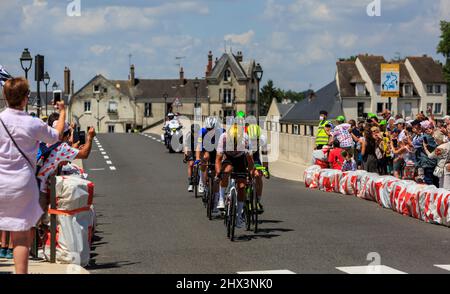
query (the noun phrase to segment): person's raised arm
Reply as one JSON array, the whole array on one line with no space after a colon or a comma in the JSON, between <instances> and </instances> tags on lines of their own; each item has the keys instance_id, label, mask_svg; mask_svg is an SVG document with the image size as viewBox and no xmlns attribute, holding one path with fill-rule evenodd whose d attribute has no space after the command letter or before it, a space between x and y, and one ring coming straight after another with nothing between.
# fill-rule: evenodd
<instances>
[{"instance_id":1,"label":"person's raised arm","mask_svg":"<svg viewBox=\"0 0 450 294\"><path fill-rule=\"evenodd\" d=\"M66 116L64 101L60 101L56 103L57 108L59 111L59 118L57 122L56 129L58 132L60 141L63 139L65 122Z\"/></svg>"},{"instance_id":2,"label":"person's raised arm","mask_svg":"<svg viewBox=\"0 0 450 294\"><path fill-rule=\"evenodd\" d=\"M91 151L92 145L93 140L96 135L95 130L95 129L91 127L88 132L87 141L86 139L86 144L82 146L76 158L79 159L87 159L89 156Z\"/></svg>"}]
</instances>

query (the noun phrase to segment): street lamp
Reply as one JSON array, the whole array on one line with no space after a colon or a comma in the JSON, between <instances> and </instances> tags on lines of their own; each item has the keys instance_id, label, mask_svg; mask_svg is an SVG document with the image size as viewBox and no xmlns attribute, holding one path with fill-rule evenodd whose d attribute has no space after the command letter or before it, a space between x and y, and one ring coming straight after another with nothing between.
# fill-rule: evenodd
<instances>
[{"instance_id":1,"label":"street lamp","mask_svg":"<svg viewBox=\"0 0 450 294\"><path fill-rule=\"evenodd\" d=\"M164 120L167 115L167 100L168 96L167 92L163 94L164 102Z\"/></svg>"},{"instance_id":2,"label":"street lamp","mask_svg":"<svg viewBox=\"0 0 450 294\"><path fill-rule=\"evenodd\" d=\"M28 48L25 48L20 58L20 61L22 69L25 71L25 77L28 81L28 71L31 69L33 60L29 51ZM26 110L28 113L28 102L26 106Z\"/></svg>"},{"instance_id":3,"label":"street lamp","mask_svg":"<svg viewBox=\"0 0 450 294\"><path fill-rule=\"evenodd\" d=\"M198 107L198 90L200 83L198 78L195 78L194 85L196 92L195 100L194 111L194 117L196 114L196 110Z\"/></svg>"},{"instance_id":4,"label":"street lamp","mask_svg":"<svg viewBox=\"0 0 450 294\"><path fill-rule=\"evenodd\" d=\"M256 106L256 114L257 122L259 125L260 113L259 97L260 87L260 81L262 80L263 74L263 70L260 64L258 62L256 66L255 66L253 74L255 79L257 80L257 87Z\"/></svg>"},{"instance_id":5,"label":"street lamp","mask_svg":"<svg viewBox=\"0 0 450 294\"><path fill-rule=\"evenodd\" d=\"M48 116L48 86L50 82L50 77L48 73L49 72L45 72L43 78L44 83L45 87L46 94L45 99L45 104L46 116Z\"/></svg>"}]
</instances>

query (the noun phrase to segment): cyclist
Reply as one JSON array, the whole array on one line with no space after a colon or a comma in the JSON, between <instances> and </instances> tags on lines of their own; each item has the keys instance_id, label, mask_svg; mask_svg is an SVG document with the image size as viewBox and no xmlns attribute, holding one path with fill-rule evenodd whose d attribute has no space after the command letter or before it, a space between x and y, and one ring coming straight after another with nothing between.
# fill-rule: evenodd
<instances>
[{"instance_id":1,"label":"cyclist","mask_svg":"<svg viewBox=\"0 0 450 294\"><path fill-rule=\"evenodd\" d=\"M252 176L255 178L256 184L257 207L258 213L264 213L263 205L261 204L261 200L263 189L263 182L262 177L263 175L268 178L270 177L267 157L268 152L267 147L267 138L261 132L261 128L256 124L252 124L247 127L247 133L249 138L250 146L250 150L253 155L253 159L254 163L257 168Z\"/></svg>"},{"instance_id":2,"label":"cyclist","mask_svg":"<svg viewBox=\"0 0 450 294\"><path fill-rule=\"evenodd\" d=\"M198 141L196 153L196 164L202 163L207 164L200 167L201 173L199 188L199 193L204 193L204 184L206 181L207 175L207 171L206 165L215 165L216 151L218 139L225 131L221 127L220 129L219 120L215 117L208 117L205 121L205 127L201 129L200 133L198 137Z\"/></svg>"},{"instance_id":3,"label":"cyclist","mask_svg":"<svg viewBox=\"0 0 450 294\"><path fill-rule=\"evenodd\" d=\"M188 192L193 192L193 188L192 175L194 163L195 155L194 153L197 148L195 134L197 134L197 130L199 129L199 126L195 124L191 124L191 129L188 133L186 137L183 141L184 149L184 162L189 164L188 165Z\"/></svg>"},{"instance_id":4,"label":"cyclist","mask_svg":"<svg viewBox=\"0 0 450 294\"><path fill-rule=\"evenodd\" d=\"M245 134L244 127L234 123L227 132L221 135L217 148L216 165L216 175L222 174L220 181L219 199L218 208L222 210L225 208L225 191L228 186L229 179L231 172L240 173L245 173L249 170L254 175L254 165L252 153L249 150L249 145L248 136ZM246 178L236 178L237 190L237 219L236 228L242 228L245 224L245 220L242 215L245 198Z\"/></svg>"}]
</instances>

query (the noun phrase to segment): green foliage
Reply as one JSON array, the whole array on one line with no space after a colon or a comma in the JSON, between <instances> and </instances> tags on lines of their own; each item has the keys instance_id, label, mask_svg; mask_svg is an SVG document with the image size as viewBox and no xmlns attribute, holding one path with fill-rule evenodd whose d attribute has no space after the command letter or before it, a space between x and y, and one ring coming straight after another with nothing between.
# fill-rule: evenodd
<instances>
[{"instance_id":1,"label":"green foliage","mask_svg":"<svg viewBox=\"0 0 450 294\"><path fill-rule=\"evenodd\" d=\"M304 92L298 92L291 90L285 90L275 87L272 80L268 80L266 84L261 88L260 95L260 112L262 116L266 115L270 107L273 98L275 98L279 104L285 99L289 100L294 103L300 101L305 98Z\"/></svg>"},{"instance_id":2,"label":"green foliage","mask_svg":"<svg viewBox=\"0 0 450 294\"><path fill-rule=\"evenodd\" d=\"M437 48L437 53L441 53L446 59L446 64L445 64L443 69L444 71L444 75L447 82L447 95L448 99L447 108L447 112L449 112L450 110L450 22L445 21L441 21L440 25L441 29L441 32L440 41Z\"/></svg>"}]
</instances>

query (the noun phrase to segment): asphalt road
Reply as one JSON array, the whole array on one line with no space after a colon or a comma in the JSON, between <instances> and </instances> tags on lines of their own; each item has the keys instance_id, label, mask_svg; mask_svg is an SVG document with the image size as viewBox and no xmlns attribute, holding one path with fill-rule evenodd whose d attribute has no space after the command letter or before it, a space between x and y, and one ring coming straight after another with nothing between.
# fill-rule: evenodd
<instances>
[{"instance_id":1,"label":"asphalt road","mask_svg":"<svg viewBox=\"0 0 450 294\"><path fill-rule=\"evenodd\" d=\"M409 273L450 273L434 265L450 265L450 228L429 224L380 208L377 204L348 196L309 190L300 183L273 178L266 182L264 201L266 211L262 218L261 230L257 235L242 230L238 231L239 239L233 243L226 238L223 220L207 221L201 199L195 199L187 190L186 168L180 154L169 154L161 143L154 138L136 134L113 134L98 136L98 144L94 144L92 156L84 164L86 171L95 185L95 201L98 217L98 226L92 258L92 264L88 269L93 273L231 273L251 271L287 270L296 273L323 273L344 274L340 267L366 266L371 262L367 260L368 254L373 252L381 258L380 263L389 269Z\"/></svg>"}]
</instances>

